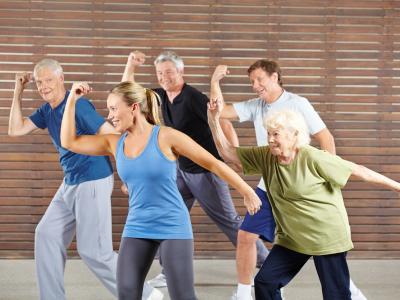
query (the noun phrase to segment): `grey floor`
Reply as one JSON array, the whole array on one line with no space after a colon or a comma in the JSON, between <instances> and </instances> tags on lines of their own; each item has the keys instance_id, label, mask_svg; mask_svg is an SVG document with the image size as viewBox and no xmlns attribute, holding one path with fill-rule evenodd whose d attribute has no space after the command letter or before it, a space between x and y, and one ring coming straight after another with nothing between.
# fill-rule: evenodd
<instances>
[{"instance_id":1,"label":"grey floor","mask_svg":"<svg viewBox=\"0 0 400 300\"><path fill-rule=\"evenodd\" d=\"M348 260L353 281L362 289L369 300L395 300L400 299L400 260ZM223 299L228 300L235 288L235 264L233 260L195 260L195 272L196 290L199 300L215 300ZM0 260L0 300L38 299L35 279L34 260ZM84 265L81 260L75 259L67 261L65 277L65 283L68 300L110 300L114 299ZM309 262L292 282L285 289L285 300L311 300L322 299L318 281L312 262ZM150 278L159 272L159 265L155 261L148 277ZM169 300L167 289L163 287L162 291L166 294L165 300Z\"/></svg>"}]
</instances>

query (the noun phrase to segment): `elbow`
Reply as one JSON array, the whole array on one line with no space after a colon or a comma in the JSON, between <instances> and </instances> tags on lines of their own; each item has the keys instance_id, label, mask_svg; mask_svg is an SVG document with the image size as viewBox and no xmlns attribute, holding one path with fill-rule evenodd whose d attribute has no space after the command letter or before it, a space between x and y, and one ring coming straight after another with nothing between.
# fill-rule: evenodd
<instances>
[{"instance_id":1,"label":"elbow","mask_svg":"<svg viewBox=\"0 0 400 300\"><path fill-rule=\"evenodd\" d=\"M17 137L23 135L21 134L17 131L9 127L8 130L8 136L13 137Z\"/></svg>"}]
</instances>

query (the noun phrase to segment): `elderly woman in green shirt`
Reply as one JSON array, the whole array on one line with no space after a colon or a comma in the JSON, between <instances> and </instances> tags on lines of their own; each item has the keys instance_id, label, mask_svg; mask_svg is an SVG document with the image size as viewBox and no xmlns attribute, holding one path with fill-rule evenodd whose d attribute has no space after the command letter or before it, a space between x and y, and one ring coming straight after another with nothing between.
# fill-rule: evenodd
<instances>
[{"instance_id":1,"label":"elderly woman in green shirt","mask_svg":"<svg viewBox=\"0 0 400 300\"><path fill-rule=\"evenodd\" d=\"M324 300L351 299L349 288L349 274L346 258L346 252L353 248L349 223L341 191L351 175L368 182L380 184L396 191L400 191L400 184L363 166L344 160L339 157L313 147L309 145L310 138L304 119L298 112L290 111L270 112L265 121L269 145L263 147L237 148L231 146L224 136L219 124L219 114L223 105L218 99L212 99L209 105L209 122L217 149L222 157L226 160L242 166L245 175L261 174L268 187L268 195L276 223L276 237L271 251L255 279L255 288L256 300L281 299L279 290L290 282L312 255L321 284Z\"/></svg>"}]
</instances>

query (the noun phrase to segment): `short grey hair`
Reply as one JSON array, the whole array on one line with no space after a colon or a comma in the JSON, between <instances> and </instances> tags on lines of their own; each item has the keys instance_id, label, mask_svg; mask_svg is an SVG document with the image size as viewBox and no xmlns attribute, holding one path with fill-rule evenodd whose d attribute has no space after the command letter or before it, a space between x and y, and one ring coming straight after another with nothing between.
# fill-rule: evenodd
<instances>
[{"instance_id":1,"label":"short grey hair","mask_svg":"<svg viewBox=\"0 0 400 300\"><path fill-rule=\"evenodd\" d=\"M48 68L52 70L56 75L63 75L63 70L59 62L53 59L48 58L44 58L46 59L43 59L36 64L34 68L33 73L34 79L36 76L38 71L42 69L43 68Z\"/></svg>"},{"instance_id":2,"label":"short grey hair","mask_svg":"<svg viewBox=\"0 0 400 300\"><path fill-rule=\"evenodd\" d=\"M154 65L168 61L172 62L177 67L175 68L179 71L183 71L184 69L184 64L182 58L172 51L165 51L158 55L154 62Z\"/></svg>"},{"instance_id":3,"label":"short grey hair","mask_svg":"<svg viewBox=\"0 0 400 300\"><path fill-rule=\"evenodd\" d=\"M298 112L293 110L278 110L269 112L264 120L264 126L267 131L272 130L285 130L297 134L296 148L299 148L310 143L310 136L308 127L305 121L303 116Z\"/></svg>"}]
</instances>

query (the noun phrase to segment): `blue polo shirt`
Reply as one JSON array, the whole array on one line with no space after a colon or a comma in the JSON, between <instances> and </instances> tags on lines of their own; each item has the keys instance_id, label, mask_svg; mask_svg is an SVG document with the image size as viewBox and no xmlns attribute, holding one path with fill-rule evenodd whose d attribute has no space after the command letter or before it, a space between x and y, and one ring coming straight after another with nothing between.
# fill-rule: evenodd
<instances>
[{"instance_id":1,"label":"blue polo shirt","mask_svg":"<svg viewBox=\"0 0 400 300\"><path fill-rule=\"evenodd\" d=\"M61 103L53 109L48 102L44 104L32 114L29 118L38 128L47 129L54 145L59 154L59 160L64 172L64 179L66 184L71 185L75 185L83 182L105 178L113 173L111 164L107 156L90 156L77 154L66 149L61 146L60 134L62 119L69 91L67 91L65 97ZM76 104L76 114L75 118L76 122L77 135L94 135L105 122L104 118L97 113L92 103L87 98L79 98Z\"/></svg>"}]
</instances>

